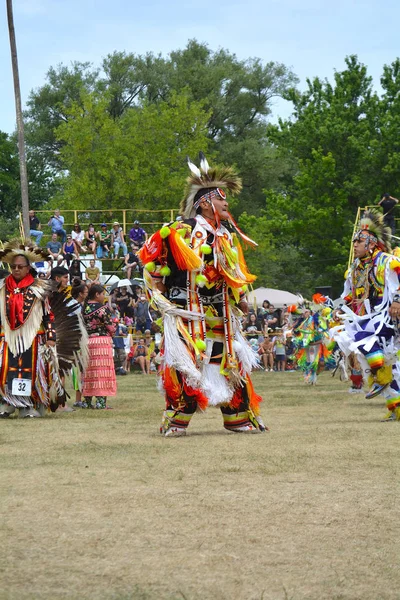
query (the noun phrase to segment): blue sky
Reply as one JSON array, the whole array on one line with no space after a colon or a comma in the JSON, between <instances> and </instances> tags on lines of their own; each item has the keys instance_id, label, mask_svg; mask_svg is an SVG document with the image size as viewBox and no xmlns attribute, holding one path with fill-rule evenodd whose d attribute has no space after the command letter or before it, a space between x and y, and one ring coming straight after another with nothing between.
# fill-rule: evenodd
<instances>
[{"instance_id":1,"label":"blue sky","mask_svg":"<svg viewBox=\"0 0 400 600\"><path fill-rule=\"evenodd\" d=\"M104 56L117 49L142 54L148 51L166 54L172 50L184 47L190 37L205 42L213 49L223 46L241 58L258 57L265 61L276 61L291 66L300 79L300 87L304 89L306 77L318 76L331 78L334 70L342 70L345 56L354 53L367 66L378 90L383 64L392 62L400 53L399 34L400 4L396 1L334 0L330 2L323 0L204 0L197 2L190 0L148 0L144 2L119 0L14 0L14 15L17 38L22 95L24 104L30 90L44 84L47 67L76 60L93 62L97 67ZM5 3L3 1L0 16L0 131L12 132L15 125L15 111ZM289 116L290 105L282 101L275 104L273 116Z\"/></svg>"}]
</instances>

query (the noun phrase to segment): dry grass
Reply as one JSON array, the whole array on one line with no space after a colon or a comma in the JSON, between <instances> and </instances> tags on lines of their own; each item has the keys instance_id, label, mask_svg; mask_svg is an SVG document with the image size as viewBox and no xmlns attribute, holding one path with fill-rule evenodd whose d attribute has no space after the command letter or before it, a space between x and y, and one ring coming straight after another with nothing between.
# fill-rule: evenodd
<instances>
[{"instance_id":1,"label":"dry grass","mask_svg":"<svg viewBox=\"0 0 400 600\"><path fill-rule=\"evenodd\" d=\"M216 409L194 417L187 438L164 439L157 433L163 402L155 388L155 378L135 374L119 379L119 396L112 403L114 411L78 411L70 415L52 415L42 420L22 421L15 419L0 422L2 461L2 545L0 598L10 600L43 599L126 600L130 599L203 600L209 599L282 600L396 599L400 598L398 503L400 489L397 471L400 423L379 423L384 411L380 399L368 402L361 396L348 396L346 385L324 373L317 388L305 387L297 373L256 374L253 379L265 398L263 414L272 431L268 434L242 436L224 432L220 413Z\"/></svg>"}]
</instances>

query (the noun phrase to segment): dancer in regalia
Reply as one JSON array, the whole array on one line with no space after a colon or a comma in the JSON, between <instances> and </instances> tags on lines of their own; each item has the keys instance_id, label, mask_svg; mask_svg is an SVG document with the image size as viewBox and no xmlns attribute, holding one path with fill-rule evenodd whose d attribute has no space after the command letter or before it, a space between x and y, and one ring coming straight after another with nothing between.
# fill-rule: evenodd
<instances>
[{"instance_id":1,"label":"dancer in regalia","mask_svg":"<svg viewBox=\"0 0 400 600\"><path fill-rule=\"evenodd\" d=\"M65 403L65 392L62 380L65 374L70 371L76 359L76 352L80 349L84 334L79 317L74 312L74 308L64 298L52 299L53 288L50 282L35 277L36 272L32 268L31 264L48 258L49 252L34 246L28 241L10 240L0 251L0 261L11 266L11 274L0 280L0 320L1 324L0 345L0 417L8 417L19 408L19 417L41 417L47 407L56 410L59 405Z\"/></svg>"},{"instance_id":2,"label":"dancer in regalia","mask_svg":"<svg viewBox=\"0 0 400 600\"><path fill-rule=\"evenodd\" d=\"M353 241L355 259L349 271L342 296L345 303L337 317L342 319L342 323L331 330L333 337L347 356L354 351L363 369L364 375L370 386L365 398L372 398L380 394L385 398L388 411L383 420L400 420L400 371L398 361L399 344L398 325L400 317L400 288L399 284L400 262L398 258L390 254L390 228L386 227L380 214L372 210L364 213Z\"/></svg>"},{"instance_id":3,"label":"dancer in regalia","mask_svg":"<svg viewBox=\"0 0 400 600\"><path fill-rule=\"evenodd\" d=\"M333 344L330 339L329 334L329 326L332 312L330 306L330 299L320 294L314 294L312 298L313 302L312 306L313 310L305 309L300 318L293 324L293 343L295 347L295 360L299 369L303 371L305 382L312 385L316 385L318 374L328 367L334 367L335 363L333 356ZM294 315L300 310L295 307L289 307L289 314Z\"/></svg>"},{"instance_id":4,"label":"dancer in regalia","mask_svg":"<svg viewBox=\"0 0 400 600\"><path fill-rule=\"evenodd\" d=\"M181 210L181 218L156 232L138 253L144 266L147 290L152 302L162 313L164 331L160 372L162 386L165 392L166 402L161 431L166 436L185 436L188 425L196 410L203 410L209 405L220 407L224 427L231 432L265 431L265 427L259 414L260 397L254 391L250 376L251 371L259 361L242 336L239 317L248 311L245 296L247 285L255 281L255 276L249 273L244 258L240 240L251 246L257 246L237 226L229 212L225 189L234 195L241 190L241 179L229 168L210 168L203 154L200 154L200 169L188 160L191 172Z\"/></svg>"}]
</instances>

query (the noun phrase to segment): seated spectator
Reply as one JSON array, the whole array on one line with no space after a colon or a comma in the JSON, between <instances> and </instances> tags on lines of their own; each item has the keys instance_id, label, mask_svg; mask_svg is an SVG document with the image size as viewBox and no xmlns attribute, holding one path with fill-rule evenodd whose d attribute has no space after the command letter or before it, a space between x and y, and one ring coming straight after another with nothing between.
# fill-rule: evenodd
<instances>
[{"instance_id":1,"label":"seated spectator","mask_svg":"<svg viewBox=\"0 0 400 600\"><path fill-rule=\"evenodd\" d=\"M111 242L114 248L114 258L118 258L119 253L119 249L122 248L124 258L127 254L127 247L125 242L123 230L120 226L119 222L115 221L112 228L111 233Z\"/></svg>"},{"instance_id":2,"label":"seated spectator","mask_svg":"<svg viewBox=\"0 0 400 600\"><path fill-rule=\"evenodd\" d=\"M92 223L90 223L88 229L85 233L85 240L87 249L95 255L97 245L95 229Z\"/></svg>"},{"instance_id":3,"label":"seated spectator","mask_svg":"<svg viewBox=\"0 0 400 600\"><path fill-rule=\"evenodd\" d=\"M100 280L100 270L99 268L95 266L95 260L91 259L89 263L89 268L88 266L85 270L86 282L90 285L95 284L99 284Z\"/></svg>"},{"instance_id":4,"label":"seated spectator","mask_svg":"<svg viewBox=\"0 0 400 600\"><path fill-rule=\"evenodd\" d=\"M270 303L268 300L264 300L261 307L257 309L257 317L262 321L264 318L269 316L270 312Z\"/></svg>"},{"instance_id":5,"label":"seated spectator","mask_svg":"<svg viewBox=\"0 0 400 600\"><path fill-rule=\"evenodd\" d=\"M81 253L85 251L86 249L84 245L85 237L85 233L81 228L79 224L80 223L75 223L71 233L73 241L75 242L77 257Z\"/></svg>"},{"instance_id":6,"label":"seated spectator","mask_svg":"<svg viewBox=\"0 0 400 600\"><path fill-rule=\"evenodd\" d=\"M77 252L75 243L72 238L72 234L68 234L66 240L66 241L63 245L62 252L67 264L68 269L70 265L70 264L72 260L73 259L77 257Z\"/></svg>"},{"instance_id":7,"label":"seated spectator","mask_svg":"<svg viewBox=\"0 0 400 600\"><path fill-rule=\"evenodd\" d=\"M270 303L268 310L264 315L264 323L265 325L264 330L272 329L273 330L280 326L280 311L276 310L274 306Z\"/></svg>"},{"instance_id":8,"label":"seated spectator","mask_svg":"<svg viewBox=\"0 0 400 600\"><path fill-rule=\"evenodd\" d=\"M145 344L144 338L140 338L138 344L132 348L130 354L130 358L131 364L138 364L140 367L143 374L150 374L150 359L148 355L148 350Z\"/></svg>"},{"instance_id":9,"label":"seated spectator","mask_svg":"<svg viewBox=\"0 0 400 600\"><path fill-rule=\"evenodd\" d=\"M41 240L43 236L43 232L41 230L41 225L39 219L36 217L34 209L29 211L30 231L30 237L35 238L35 242L37 246L40 246Z\"/></svg>"},{"instance_id":10,"label":"seated spectator","mask_svg":"<svg viewBox=\"0 0 400 600\"><path fill-rule=\"evenodd\" d=\"M259 343L259 348L258 352L261 357L262 363L265 371L270 371L271 373L274 369L274 353L273 355L274 344L267 334L263 341Z\"/></svg>"},{"instance_id":11,"label":"seated spectator","mask_svg":"<svg viewBox=\"0 0 400 600\"><path fill-rule=\"evenodd\" d=\"M255 313L250 313L244 323L243 328L244 331L248 340L254 339L258 340L259 335L262 333L261 329L261 325L259 322Z\"/></svg>"},{"instance_id":12,"label":"seated spectator","mask_svg":"<svg viewBox=\"0 0 400 600\"><path fill-rule=\"evenodd\" d=\"M148 235L144 229L140 227L140 223L136 220L134 223L133 228L130 230L129 235L130 241L133 241L139 248L147 241L148 237Z\"/></svg>"},{"instance_id":13,"label":"seated spectator","mask_svg":"<svg viewBox=\"0 0 400 600\"><path fill-rule=\"evenodd\" d=\"M125 262L126 272L127 278L131 280L133 271L137 271L140 272L140 264L139 260L137 256L137 252L139 249L132 241L131 248L130 252L126 254L124 262Z\"/></svg>"},{"instance_id":14,"label":"seated spectator","mask_svg":"<svg viewBox=\"0 0 400 600\"><path fill-rule=\"evenodd\" d=\"M66 232L64 228L64 217L60 215L60 209L55 209L53 216L49 219L48 225L51 229L52 233L56 233L56 234L61 236L62 243L66 242Z\"/></svg>"},{"instance_id":15,"label":"seated spectator","mask_svg":"<svg viewBox=\"0 0 400 600\"><path fill-rule=\"evenodd\" d=\"M81 262L77 259L73 259L69 270L70 276L70 281L72 282L74 278L77 278L82 279L81 266Z\"/></svg>"},{"instance_id":16,"label":"seated spectator","mask_svg":"<svg viewBox=\"0 0 400 600\"><path fill-rule=\"evenodd\" d=\"M61 252L62 250L62 246L61 242L58 241L58 237L57 233L53 233L51 241L50 241L46 244L46 248L49 250L50 254L53 259L54 260L58 262L62 262L63 258L63 256Z\"/></svg>"},{"instance_id":17,"label":"seated spectator","mask_svg":"<svg viewBox=\"0 0 400 600\"><path fill-rule=\"evenodd\" d=\"M96 234L98 242L97 253L97 258L108 257L110 249L111 243L111 232L107 228L107 224L102 222L100 230Z\"/></svg>"}]
</instances>

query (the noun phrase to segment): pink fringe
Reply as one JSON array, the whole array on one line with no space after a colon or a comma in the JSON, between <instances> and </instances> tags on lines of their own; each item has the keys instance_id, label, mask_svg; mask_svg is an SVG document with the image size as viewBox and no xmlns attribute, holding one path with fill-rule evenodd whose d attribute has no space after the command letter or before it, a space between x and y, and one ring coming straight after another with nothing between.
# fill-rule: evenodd
<instances>
[{"instance_id":1,"label":"pink fringe","mask_svg":"<svg viewBox=\"0 0 400 600\"><path fill-rule=\"evenodd\" d=\"M89 357L88 366L84 374L84 383L82 392L83 396L115 396L117 392L117 386L113 358L112 339L107 336L91 337L88 343Z\"/></svg>"}]
</instances>

